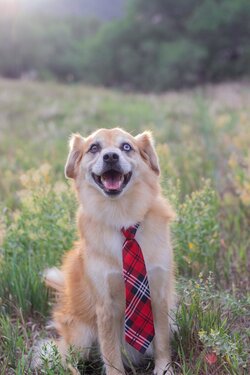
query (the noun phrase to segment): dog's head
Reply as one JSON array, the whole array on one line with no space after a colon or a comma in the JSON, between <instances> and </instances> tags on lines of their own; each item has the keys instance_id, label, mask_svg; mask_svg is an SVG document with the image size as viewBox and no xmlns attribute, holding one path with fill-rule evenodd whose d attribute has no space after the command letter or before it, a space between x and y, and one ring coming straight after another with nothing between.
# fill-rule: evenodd
<instances>
[{"instance_id":1,"label":"dog's head","mask_svg":"<svg viewBox=\"0 0 250 375\"><path fill-rule=\"evenodd\" d=\"M158 159L153 144L153 140L150 132L145 132L134 137L121 129L117 128L113 129L101 129L92 134L88 137L84 138L78 134L73 135L70 141L70 150L65 169L65 177L74 179L77 192L80 204L84 207L84 211L93 218L114 224L115 222L117 226L133 224L137 221L141 221L159 192L159 179L158 177L160 173Z\"/></svg>"},{"instance_id":2,"label":"dog's head","mask_svg":"<svg viewBox=\"0 0 250 375\"><path fill-rule=\"evenodd\" d=\"M128 133L118 128L114 129L100 129L87 138L83 138L78 134L73 135L70 141L70 151L65 169L65 173L66 177L75 179L79 189L81 185L88 185L96 190L101 194L109 198L117 198L132 189L133 185L140 182L145 183L150 179L151 186L160 173L158 159L153 144L152 136L149 132L145 132L134 137Z\"/></svg>"}]
</instances>

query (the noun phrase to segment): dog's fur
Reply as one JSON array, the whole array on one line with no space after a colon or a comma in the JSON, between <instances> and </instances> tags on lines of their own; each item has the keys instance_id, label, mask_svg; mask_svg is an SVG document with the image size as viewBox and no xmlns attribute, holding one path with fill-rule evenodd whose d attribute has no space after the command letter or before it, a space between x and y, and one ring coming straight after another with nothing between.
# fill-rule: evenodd
<instances>
[{"instance_id":1,"label":"dog's fur","mask_svg":"<svg viewBox=\"0 0 250 375\"><path fill-rule=\"evenodd\" d=\"M147 131L135 137L116 127L115 129L100 129L85 139L78 134L73 135L70 142L70 150L65 169L66 177L73 179L79 202L78 221L79 240L72 250L68 252L64 258L61 270L54 268L46 272L46 284L57 291L58 301L53 311L53 319L60 338L57 343L61 355L65 358L69 345L76 345L86 356L92 344L98 342L108 375L125 374L121 353L121 347L125 348L133 362L140 362L141 356L124 342L124 326L125 296L122 272L122 247L124 238L120 230L140 222L140 226L136 234L136 238L143 252L147 269L150 287L155 329L155 338L147 353L154 355L155 365L154 374L173 374L170 368L169 325L169 313L174 303L174 270L172 250L170 241L169 224L174 214L169 204L162 195L159 182L159 165L151 134ZM103 155L108 152L115 153L119 156L119 167L122 172L132 174L126 186L116 194L109 195L93 178L93 172L100 176L104 167ZM123 149L124 142L132 147L131 151ZM90 150L92 144L98 144L98 149L94 148L95 153Z\"/></svg>"}]
</instances>

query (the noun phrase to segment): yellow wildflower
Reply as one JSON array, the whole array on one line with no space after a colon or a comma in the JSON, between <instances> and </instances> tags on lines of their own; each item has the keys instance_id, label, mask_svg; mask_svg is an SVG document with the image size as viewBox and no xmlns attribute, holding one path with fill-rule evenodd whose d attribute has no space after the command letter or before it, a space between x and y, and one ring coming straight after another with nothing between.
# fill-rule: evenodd
<instances>
[{"instance_id":1,"label":"yellow wildflower","mask_svg":"<svg viewBox=\"0 0 250 375\"><path fill-rule=\"evenodd\" d=\"M195 247L195 245L191 242L189 242L188 245L190 250L194 249Z\"/></svg>"},{"instance_id":2,"label":"yellow wildflower","mask_svg":"<svg viewBox=\"0 0 250 375\"><path fill-rule=\"evenodd\" d=\"M231 118L229 114L222 114L218 116L215 123L218 128L222 128L230 122Z\"/></svg>"}]
</instances>

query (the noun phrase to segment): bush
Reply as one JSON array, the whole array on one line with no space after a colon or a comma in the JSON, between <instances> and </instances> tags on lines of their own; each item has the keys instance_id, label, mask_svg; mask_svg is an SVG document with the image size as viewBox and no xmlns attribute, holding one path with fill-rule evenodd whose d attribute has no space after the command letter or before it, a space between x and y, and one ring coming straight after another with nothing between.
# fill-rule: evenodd
<instances>
[{"instance_id":1,"label":"bush","mask_svg":"<svg viewBox=\"0 0 250 375\"><path fill-rule=\"evenodd\" d=\"M204 186L201 190L192 193L191 196L186 196L185 201L177 206L177 220L173 227L175 246L175 256L180 274L185 275L196 275L200 272L208 273L209 270L216 270L216 256L219 250L219 241L218 212L218 203L216 194L211 187L209 181L203 180Z\"/></svg>"}]
</instances>

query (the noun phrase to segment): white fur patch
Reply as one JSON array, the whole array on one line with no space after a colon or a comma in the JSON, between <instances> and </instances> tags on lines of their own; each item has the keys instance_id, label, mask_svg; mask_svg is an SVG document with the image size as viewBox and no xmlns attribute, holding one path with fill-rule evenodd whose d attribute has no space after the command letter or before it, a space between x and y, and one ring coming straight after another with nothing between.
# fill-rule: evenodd
<instances>
[{"instance_id":1,"label":"white fur patch","mask_svg":"<svg viewBox=\"0 0 250 375\"><path fill-rule=\"evenodd\" d=\"M64 285L65 279L64 281L64 276L62 271L55 267L48 269L45 270L43 275L45 280L47 284L53 288L57 289L57 290L62 288Z\"/></svg>"}]
</instances>

